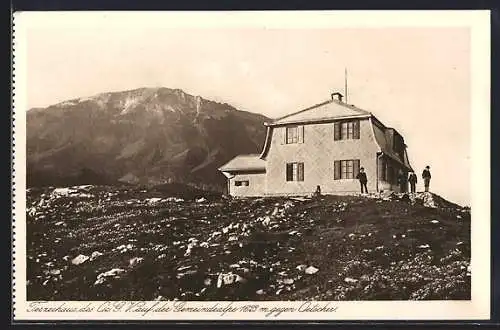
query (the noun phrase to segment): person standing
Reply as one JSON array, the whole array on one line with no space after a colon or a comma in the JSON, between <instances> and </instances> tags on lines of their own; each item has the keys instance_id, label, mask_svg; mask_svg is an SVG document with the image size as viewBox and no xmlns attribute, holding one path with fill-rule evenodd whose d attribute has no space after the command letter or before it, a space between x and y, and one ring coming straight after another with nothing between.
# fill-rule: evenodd
<instances>
[{"instance_id":1,"label":"person standing","mask_svg":"<svg viewBox=\"0 0 500 330\"><path fill-rule=\"evenodd\" d=\"M400 187L400 193L402 193L406 192L407 188L407 185L406 176L402 170L400 169L398 172L398 176L397 180Z\"/></svg>"},{"instance_id":2,"label":"person standing","mask_svg":"<svg viewBox=\"0 0 500 330\"><path fill-rule=\"evenodd\" d=\"M415 193L416 192L416 188L417 178L416 174L412 171L413 172L410 172L409 178L408 180L410 184L411 192L411 193Z\"/></svg>"},{"instance_id":3,"label":"person standing","mask_svg":"<svg viewBox=\"0 0 500 330\"><path fill-rule=\"evenodd\" d=\"M425 191L426 192L430 191L429 190L430 181L431 179L430 166L426 166L422 173L422 177L424 181Z\"/></svg>"},{"instance_id":4,"label":"person standing","mask_svg":"<svg viewBox=\"0 0 500 330\"><path fill-rule=\"evenodd\" d=\"M365 192L368 193L367 188L367 177L363 167L361 167L359 172L356 177L359 180L361 189L361 193L363 193L363 186Z\"/></svg>"}]
</instances>

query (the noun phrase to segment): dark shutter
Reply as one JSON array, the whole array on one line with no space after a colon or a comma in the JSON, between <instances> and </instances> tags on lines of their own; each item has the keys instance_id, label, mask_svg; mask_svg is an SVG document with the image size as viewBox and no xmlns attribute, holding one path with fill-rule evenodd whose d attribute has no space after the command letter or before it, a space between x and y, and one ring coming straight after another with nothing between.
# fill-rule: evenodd
<instances>
[{"instance_id":1,"label":"dark shutter","mask_svg":"<svg viewBox=\"0 0 500 330\"><path fill-rule=\"evenodd\" d=\"M360 166L360 160L353 160L353 174L354 178L356 178L359 172Z\"/></svg>"},{"instance_id":2,"label":"dark shutter","mask_svg":"<svg viewBox=\"0 0 500 330\"><path fill-rule=\"evenodd\" d=\"M360 137L360 124L359 120L355 120L353 123L353 131L354 139L359 139Z\"/></svg>"},{"instance_id":3,"label":"dark shutter","mask_svg":"<svg viewBox=\"0 0 500 330\"><path fill-rule=\"evenodd\" d=\"M287 127L283 127L283 139L282 144L287 144L287 137L288 129Z\"/></svg>"},{"instance_id":4,"label":"dark shutter","mask_svg":"<svg viewBox=\"0 0 500 330\"><path fill-rule=\"evenodd\" d=\"M304 143L304 127L305 126L302 125L298 126L298 143Z\"/></svg>"},{"instance_id":5,"label":"dark shutter","mask_svg":"<svg viewBox=\"0 0 500 330\"><path fill-rule=\"evenodd\" d=\"M340 140L341 138L341 123L339 122L335 122L334 125L334 140Z\"/></svg>"},{"instance_id":6,"label":"dark shutter","mask_svg":"<svg viewBox=\"0 0 500 330\"><path fill-rule=\"evenodd\" d=\"M341 171L340 161L334 161L334 178L335 180L339 180L340 178L340 173L341 175L340 171Z\"/></svg>"},{"instance_id":7,"label":"dark shutter","mask_svg":"<svg viewBox=\"0 0 500 330\"><path fill-rule=\"evenodd\" d=\"M289 163L287 163L286 166L286 181L292 181L293 179L293 164Z\"/></svg>"},{"instance_id":8,"label":"dark shutter","mask_svg":"<svg viewBox=\"0 0 500 330\"><path fill-rule=\"evenodd\" d=\"M298 181L304 181L304 163L298 163Z\"/></svg>"}]
</instances>

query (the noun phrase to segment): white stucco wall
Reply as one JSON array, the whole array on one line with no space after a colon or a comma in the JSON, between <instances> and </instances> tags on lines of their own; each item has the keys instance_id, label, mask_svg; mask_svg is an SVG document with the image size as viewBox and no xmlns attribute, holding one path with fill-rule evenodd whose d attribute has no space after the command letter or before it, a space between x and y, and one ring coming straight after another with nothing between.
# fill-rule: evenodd
<instances>
[{"instance_id":1,"label":"white stucco wall","mask_svg":"<svg viewBox=\"0 0 500 330\"><path fill-rule=\"evenodd\" d=\"M364 167L367 174L368 182L367 186L369 191L376 191L377 157L378 148L369 119L360 119L360 139L334 141L334 123L327 123L309 124L304 126L304 144L284 144L285 126L273 127L270 148L266 158L266 168L267 174L266 195L293 195L312 194L316 190L316 186L320 185L322 193L330 194L360 192L359 180L353 179L334 180L334 160L360 159L360 167ZM304 181L286 182L286 163L304 162Z\"/></svg>"},{"instance_id":2,"label":"white stucco wall","mask_svg":"<svg viewBox=\"0 0 500 330\"><path fill-rule=\"evenodd\" d=\"M234 174L234 177L229 179L229 195L236 197L257 197L265 195L266 177L266 172L260 173L244 173ZM249 181L249 186L236 186L235 183L237 181L245 181L245 180Z\"/></svg>"}]
</instances>

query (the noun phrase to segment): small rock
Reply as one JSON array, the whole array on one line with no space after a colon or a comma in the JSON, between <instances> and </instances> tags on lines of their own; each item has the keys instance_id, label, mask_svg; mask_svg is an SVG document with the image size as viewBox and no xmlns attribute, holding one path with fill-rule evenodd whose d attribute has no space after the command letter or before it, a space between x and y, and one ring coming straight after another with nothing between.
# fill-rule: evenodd
<instances>
[{"instance_id":1,"label":"small rock","mask_svg":"<svg viewBox=\"0 0 500 330\"><path fill-rule=\"evenodd\" d=\"M262 222L263 225L268 226L270 224L271 220L272 219L268 216L264 217L264 218Z\"/></svg>"},{"instance_id":2,"label":"small rock","mask_svg":"<svg viewBox=\"0 0 500 330\"><path fill-rule=\"evenodd\" d=\"M129 265L130 267L134 267L143 262L144 258L140 257L135 257L129 260Z\"/></svg>"},{"instance_id":3,"label":"small rock","mask_svg":"<svg viewBox=\"0 0 500 330\"><path fill-rule=\"evenodd\" d=\"M256 294L260 295L264 295L266 292L262 289L260 289L256 291Z\"/></svg>"},{"instance_id":4,"label":"small rock","mask_svg":"<svg viewBox=\"0 0 500 330\"><path fill-rule=\"evenodd\" d=\"M284 284L289 285L293 284L294 282L294 280L292 279L284 279L283 282Z\"/></svg>"},{"instance_id":5,"label":"small rock","mask_svg":"<svg viewBox=\"0 0 500 330\"><path fill-rule=\"evenodd\" d=\"M431 220L431 223L436 224L440 222L437 220Z\"/></svg>"},{"instance_id":6,"label":"small rock","mask_svg":"<svg viewBox=\"0 0 500 330\"><path fill-rule=\"evenodd\" d=\"M72 264L77 265L81 264L87 261L89 258L88 256L80 254L72 260Z\"/></svg>"},{"instance_id":7,"label":"small rock","mask_svg":"<svg viewBox=\"0 0 500 330\"><path fill-rule=\"evenodd\" d=\"M218 288L222 287L222 285L229 285L231 284L240 282L241 283L245 283L246 279L236 274L230 273L220 273L218 277L217 284L217 288Z\"/></svg>"},{"instance_id":8,"label":"small rock","mask_svg":"<svg viewBox=\"0 0 500 330\"><path fill-rule=\"evenodd\" d=\"M425 249L431 247L427 244L423 244L425 245L421 245L417 248Z\"/></svg>"},{"instance_id":9,"label":"small rock","mask_svg":"<svg viewBox=\"0 0 500 330\"><path fill-rule=\"evenodd\" d=\"M120 274L124 272L125 272L125 270L117 268L114 269L111 269L111 270L104 273L102 273L97 276L97 280L95 281L94 285L98 285L104 283L108 277L119 277Z\"/></svg>"},{"instance_id":10,"label":"small rock","mask_svg":"<svg viewBox=\"0 0 500 330\"><path fill-rule=\"evenodd\" d=\"M90 260L91 261L103 255L104 254L98 251L94 251L91 255Z\"/></svg>"},{"instance_id":11,"label":"small rock","mask_svg":"<svg viewBox=\"0 0 500 330\"><path fill-rule=\"evenodd\" d=\"M177 279L180 279L186 276L188 276L196 274L198 272L195 270L190 270L186 271L187 272L177 274Z\"/></svg>"},{"instance_id":12,"label":"small rock","mask_svg":"<svg viewBox=\"0 0 500 330\"><path fill-rule=\"evenodd\" d=\"M299 265L295 268L300 271L304 271L307 267L307 265L302 264L300 265Z\"/></svg>"},{"instance_id":13,"label":"small rock","mask_svg":"<svg viewBox=\"0 0 500 330\"><path fill-rule=\"evenodd\" d=\"M319 269L313 266L309 266L309 267L305 269L305 273L311 275L316 273L320 270Z\"/></svg>"},{"instance_id":14,"label":"small rock","mask_svg":"<svg viewBox=\"0 0 500 330\"><path fill-rule=\"evenodd\" d=\"M343 280L347 283L357 283L358 281L357 279L349 278L351 277L347 277Z\"/></svg>"}]
</instances>

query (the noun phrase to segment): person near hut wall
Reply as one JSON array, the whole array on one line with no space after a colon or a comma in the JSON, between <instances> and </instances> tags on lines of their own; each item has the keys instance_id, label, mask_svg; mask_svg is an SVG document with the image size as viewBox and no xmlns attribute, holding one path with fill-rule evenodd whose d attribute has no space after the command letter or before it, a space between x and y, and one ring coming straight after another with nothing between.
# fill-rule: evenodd
<instances>
[{"instance_id":1,"label":"person near hut wall","mask_svg":"<svg viewBox=\"0 0 500 330\"><path fill-rule=\"evenodd\" d=\"M416 191L417 177L415 173L414 172L410 172L409 178L408 180L410 184L411 192L411 193L415 193Z\"/></svg>"},{"instance_id":2,"label":"person near hut wall","mask_svg":"<svg viewBox=\"0 0 500 330\"><path fill-rule=\"evenodd\" d=\"M367 177L363 167L361 167L359 172L356 177L359 180L361 189L361 193L363 193L363 189L366 193L368 193L367 186Z\"/></svg>"}]
</instances>

